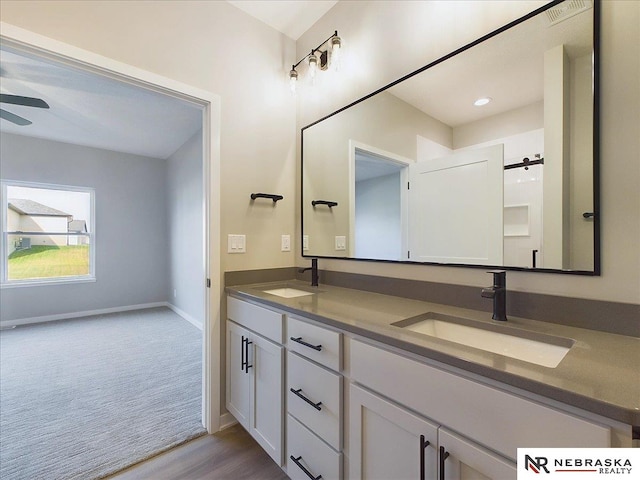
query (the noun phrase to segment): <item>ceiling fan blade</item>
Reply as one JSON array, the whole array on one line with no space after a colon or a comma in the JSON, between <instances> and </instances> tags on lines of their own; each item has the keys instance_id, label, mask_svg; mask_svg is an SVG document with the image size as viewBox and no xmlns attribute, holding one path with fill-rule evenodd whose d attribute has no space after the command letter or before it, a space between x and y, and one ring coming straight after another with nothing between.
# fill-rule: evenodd
<instances>
[{"instance_id":1,"label":"ceiling fan blade","mask_svg":"<svg viewBox=\"0 0 640 480\"><path fill-rule=\"evenodd\" d=\"M21 126L24 126L32 124L32 122L20 116L14 114L3 109L0 109L0 118Z\"/></svg>"},{"instance_id":2,"label":"ceiling fan blade","mask_svg":"<svg viewBox=\"0 0 640 480\"><path fill-rule=\"evenodd\" d=\"M37 98L21 96L5 94L0 94L0 102L12 104L32 107L43 108L49 108L49 106L43 99Z\"/></svg>"}]
</instances>

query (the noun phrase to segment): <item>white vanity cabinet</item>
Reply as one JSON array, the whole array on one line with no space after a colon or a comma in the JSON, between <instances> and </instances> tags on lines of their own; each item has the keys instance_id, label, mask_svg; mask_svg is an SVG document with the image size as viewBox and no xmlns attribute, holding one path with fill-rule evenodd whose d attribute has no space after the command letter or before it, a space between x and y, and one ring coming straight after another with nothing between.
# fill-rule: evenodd
<instances>
[{"instance_id":1,"label":"white vanity cabinet","mask_svg":"<svg viewBox=\"0 0 640 480\"><path fill-rule=\"evenodd\" d=\"M227 371L226 406L229 411L243 426L262 447L279 465L283 465L283 431L284 409L283 385L284 349L282 345L282 314L228 296L227 309L228 314L227 331ZM261 334L246 327L247 324L255 327Z\"/></svg>"},{"instance_id":2,"label":"white vanity cabinet","mask_svg":"<svg viewBox=\"0 0 640 480\"><path fill-rule=\"evenodd\" d=\"M515 464L460 436L441 427L438 432L438 441L439 445L438 460L439 470L444 471L441 477L445 480L475 480L485 478L498 480L505 479L516 479L517 473Z\"/></svg>"},{"instance_id":3,"label":"white vanity cabinet","mask_svg":"<svg viewBox=\"0 0 640 480\"><path fill-rule=\"evenodd\" d=\"M342 393L343 377L339 372L342 361L342 334L307 321L289 316L287 320L287 461L287 473L293 480L306 480L318 478L325 480L342 479L342 444L343 432L342 411L343 397Z\"/></svg>"},{"instance_id":4,"label":"white vanity cabinet","mask_svg":"<svg viewBox=\"0 0 640 480\"><path fill-rule=\"evenodd\" d=\"M349 411L350 423L349 480L377 479L384 480L390 479L403 480L429 480L437 478L437 444L438 426L379 396L353 384L350 386Z\"/></svg>"},{"instance_id":5,"label":"white vanity cabinet","mask_svg":"<svg viewBox=\"0 0 640 480\"><path fill-rule=\"evenodd\" d=\"M386 399L355 385L350 386L350 480L383 479L411 480L415 479L426 480L441 478L448 480L461 479L488 479L503 480L516 478L515 464L469 441Z\"/></svg>"},{"instance_id":6,"label":"white vanity cabinet","mask_svg":"<svg viewBox=\"0 0 640 480\"><path fill-rule=\"evenodd\" d=\"M609 428L483 384L366 343L352 339L350 343L351 384L349 405L350 425L350 479L381 478L372 468L390 468L405 475L396 478L436 478L455 479L476 478L503 479L516 478L515 461L518 447L610 447L611 433ZM420 455L419 435L424 435L430 443L424 450L424 456ZM390 466L379 466L377 457L386 450L390 451L385 460ZM407 445L400 451L388 450L395 442ZM422 461L426 463L425 476L416 475ZM409 447L409 455L403 452Z\"/></svg>"},{"instance_id":7,"label":"white vanity cabinet","mask_svg":"<svg viewBox=\"0 0 640 480\"><path fill-rule=\"evenodd\" d=\"M449 480L458 479L516 479L517 448L607 448L617 441L617 427L605 419L515 388L377 341L359 336L305 317L287 313L229 296L227 302L227 377L226 404L229 411L293 480L433 479Z\"/></svg>"}]
</instances>

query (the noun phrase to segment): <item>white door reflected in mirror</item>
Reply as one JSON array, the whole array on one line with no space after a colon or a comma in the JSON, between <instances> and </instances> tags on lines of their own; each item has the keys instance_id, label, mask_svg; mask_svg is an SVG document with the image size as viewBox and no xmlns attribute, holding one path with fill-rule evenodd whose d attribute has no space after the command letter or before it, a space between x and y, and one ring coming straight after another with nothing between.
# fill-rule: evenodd
<instances>
[{"instance_id":1,"label":"white door reflected in mirror","mask_svg":"<svg viewBox=\"0 0 640 480\"><path fill-rule=\"evenodd\" d=\"M483 265L503 265L503 208L504 174L503 144L457 153L447 156L410 165L409 213L410 217L410 260L423 262L456 263Z\"/></svg>"}]
</instances>

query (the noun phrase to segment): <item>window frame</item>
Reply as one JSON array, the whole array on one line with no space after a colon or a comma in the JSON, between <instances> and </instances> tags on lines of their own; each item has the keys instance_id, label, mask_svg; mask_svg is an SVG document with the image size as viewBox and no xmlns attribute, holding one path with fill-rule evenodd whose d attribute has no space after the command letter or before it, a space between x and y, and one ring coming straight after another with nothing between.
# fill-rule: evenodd
<instances>
[{"instance_id":1,"label":"window frame","mask_svg":"<svg viewBox=\"0 0 640 480\"><path fill-rule=\"evenodd\" d=\"M2 194L1 217L2 231L0 237L0 285L0 289L19 287L84 283L96 281L95 263L96 257L95 204L95 188L26 181L2 180L1 185ZM83 275L30 279L23 279L9 280L8 274L8 187L18 187L35 188L73 192L89 193L90 201L90 219L88 223L89 245L89 274Z\"/></svg>"}]
</instances>

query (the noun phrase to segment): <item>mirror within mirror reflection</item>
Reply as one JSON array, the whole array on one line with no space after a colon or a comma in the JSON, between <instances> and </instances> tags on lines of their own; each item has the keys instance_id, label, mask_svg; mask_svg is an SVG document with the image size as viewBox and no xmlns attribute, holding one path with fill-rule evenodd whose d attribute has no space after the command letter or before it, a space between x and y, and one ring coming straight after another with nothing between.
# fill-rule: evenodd
<instances>
[{"instance_id":1,"label":"mirror within mirror reflection","mask_svg":"<svg viewBox=\"0 0 640 480\"><path fill-rule=\"evenodd\" d=\"M594 177L595 99L594 17L598 5L588 2L582 10L569 11L555 1L534 15L442 61L438 61L390 87L382 90L302 130L302 224L307 256L501 267L596 274L597 222L595 215ZM490 99L481 106L473 104L480 98Z\"/></svg>"}]
</instances>

